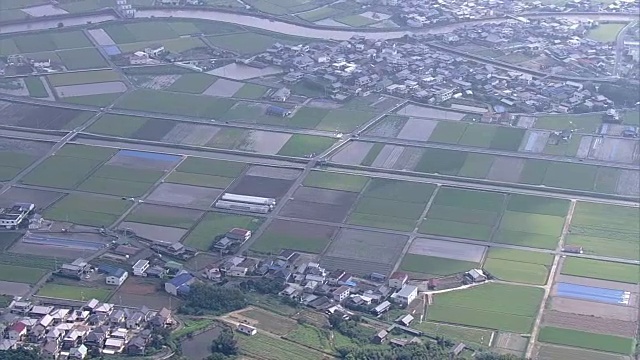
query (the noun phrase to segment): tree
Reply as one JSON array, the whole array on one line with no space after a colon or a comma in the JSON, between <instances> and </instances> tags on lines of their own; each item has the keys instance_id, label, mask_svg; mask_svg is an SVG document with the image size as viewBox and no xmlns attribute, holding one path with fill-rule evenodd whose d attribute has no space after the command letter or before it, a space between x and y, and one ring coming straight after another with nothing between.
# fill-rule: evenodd
<instances>
[{"instance_id":1,"label":"tree","mask_svg":"<svg viewBox=\"0 0 640 360\"><path fill-rule=\"evenodd\" d=\"M248 303L242 292L236 288L223 288L219 286L207 284L194 284L187 295L185 304L180 309L180 311L187 314L201 314L205 312L217 315L237 310L247 306Z\"/></svg>"},{"instance_id":2,"label":"tree","mask_svg":"<svg viewBox=\"0 0 640 360\"><path fill-rule=\"evenodd\" d=\"M38 350L34 349L19 348L17 349L12 349L4 351L0 351L0 360L41 360L41 358Z\"/></svg>"},{"instance_id":3,"label":"tree","mask_svg":"<svg viewBox=\"0 0 640 360\"><path fill-rule=\"evenodd\" d=\"M234 333L228 328L224 328L220 335L212 341L211 349L214 354L221 354L227 356L238 355L238 346L237 342L234 337Z\"/></svg>"}]
</instances>

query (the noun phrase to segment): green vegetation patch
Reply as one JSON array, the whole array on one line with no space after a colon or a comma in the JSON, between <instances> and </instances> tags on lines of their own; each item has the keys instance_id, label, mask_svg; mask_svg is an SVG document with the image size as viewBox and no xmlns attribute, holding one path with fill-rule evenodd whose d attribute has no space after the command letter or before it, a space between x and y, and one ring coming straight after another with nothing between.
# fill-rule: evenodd
<instances>
[{"instance_id":1,"label":"green vegetation patch","mask_svg":"<svg viewBox=\"0 0 640 360\"><path fill-rule=\"evenodd\" d=\"M0 151L0 181L7 181L11 180L16 176L22 171L33 163L37 158L32 155L23 153L7 151Z\"/></svg>"},{"instance_id":2,"label":"green vegetation patch","mask_svg":"<svg viewBox=\"0 0 640 360\"><path fill-rule=\"evenodd\" d=\"M92 299L96 299L100 301L106 301L110 294L110 290L103 289L80 286L63 285L61 284L47 283L37 293L38 296L48 297L82 301L86 301Z\"/></svg>"},{"instance_id":3,"label":"green vegetation patch","mask_svg":"<svg viewBox=\"0 0 640 360\"><path fill-rule=\"evenodd\" d=\"M298 157L303 157L312 154L319 155L332 146L335 142L334 138L319 136L298 134L294 134L283 146L279 151L278 155Z\"/></svg>"},{"instance_id":4,"label":"green vegetation patch","mask_svg":"<svg viewBox=\"0 0 640 360\"><path fill-rule=\"evenodd\" d=\"M45 211L44 217L48 219L90 226L100 227L101 226L108 226L115 222L130 206L130 202L119 199L108 198L101 196L86 194L81 195L77 194L69 194L57 202Z\"/></svg>"},{"instance_id":5,"label":"green vegetation patch","mask_svg":"<svg viewBox=\"0 0 640 360\"><path fill-rule=\"evenodd\" d=\"M340 14L339 10L329 7L321 7L316 9L295 15L302 19L310 22L314 22L332 17L332 16Z\"/></svg>"},{"instance_id":6,"label":"green vegetation patch","mask_svg":"<svg viewBox=\"0 0 640 360\"><path fill-rule=\"evenodd\" d=\"M165 182L197 186L224 189L230 185L234 180L234 178L225 177L219 176L198 174L175 171L170 174L165 180Z\"/></svg>"},{"instance_id":7,"label":"green vegetation patch","mask_svg":"<svg viewBox=\"0 0 640 360\"><path fill-rule=\"evenodd\" d=\"M269 89L265 86L256 84L246 83L232 96L236 98L248 99L252 99L256 100L262 98L267 91Z\"/></svg>"},{"instance_id":8,"label":"green vegetation patch","mask_svg":"<svg viewBox=\"0 0 640 360\"><path fill-rule=\"evenodd\" d=\"M468 146L472 146L477 147L486 148L490 147L493 139L496 134L498 127L489 125L473 123L467 126L463 135L459 140L458 144Z\"/></svg>"},{"instance_id":9,"label":"green vegetation patch","mask_svg":"<svg viewBox=\"0 0 640 360\"><path fill-rule=\"evenodd\" d=\"M335 353L335 350L330 339L329 331L305 324L297 327L297 328L286 335L285 338L290 341L310 347L317 350L331 353Z\"/></svg>"},{"instance_id":10,"label":"green vegetation patch","mask_svg":"<svg viewBox=\"0 0 640 360\"><path fill-rule=\"evenodd\" d=\"M541 329L538 339L540 342L577 347L608 352L628 355L633 353L635 346L635 339L611 335L598 334L575 330L552 327L545 327Z\"/></svg>"},{"instance_id":11,"label":"green vegetation patch","mask_svg":"<svg viewBox=\"0 0 640 360\"><path fill-rule=\"evenodd\" d=\"M488 257L485 262L483 268L497 278L504 281L529 284L542 285L546 284L548 276L549 270L546 266L538 264L526 263Z\"/></svg>"},{"instance_id":12,"label":"green vegetation patch","mask_svg":"<svg viewBox=\"0 0 640 360\"><path fill-rule=\"evenodd\" d=\"M500 225L500 229L504 229L512 231L516 231L553 236L557 237L561 235L563 226L565 221L563 217L537 214L525 213L510 211L505 211L502 217Z\"/></svg>"},{"instance_id":13,"label":"green vegetation patch","mask_svg":"<svg viewBox=\"0 0 640 360\"><path fill-rule=\"evenodd\" d=\"M84 48L78 49L66 50L58 52L58 55L68 70L78 70L102 68L108 67L109 65L97 49L93 48Z\"/></svg>"},{"instance_id":14,"label":"green vegetation patch","mask_svg":"<svg viewBox=\"0 0 640 360\"><path fill-rule=\"evenodd\" d=\"M40 77L29 76L29 77L24 78L24 82L31 97L40 98L46 98L50 96L45 86Z\"/></svg>"},{"instance_id":15,"label":"green vegetation patch","mask_svg":"<svg viewBox=\"0 0 640 360\"><path fill-rule=\"evenodd\" d=\"M207 36L207 38L212 45L216 47L238 53L238 54L243 55L255 54L263 52L277 42L282 42L277 39L266 35L248 32L244 33L230 34L211 36Z\"/></svg>"},{"instance_id":16,"label":"green vegetation patch","mask_svg":"<svg viewBox=\"0 0 640 360\"><path fill-rule=\"evenodd\" d=\"M567 141L561 141L556 144L548 142L543 149L543 153L553 155L566 156L571 157L576 156L581 142L582 136L580 135L574 135Z\"/></svg>"},{"instance_id":17,"label":"green vegetation patch","mask_svg":"<svg viewBox=\"0 0 640 360\"><path fill-rule=\"evenodd\" d=\"M426 148L424 151L422 156L415 169L417 171L427 173L433 173L447 175L457 175L462 167L464 166L468 153L466 152L435 148Z\"/></svg>"},{"instance_id":18,"label":"green vegetation patch","mask_svg":"<svg viewBox=\"0 0 640 360\"><path fill-rule=\"evenodd\" d=\"M490 283L464 290L439 294L435 295L434 304L429 307L427 318L430 320L521 333L529 333L540 305L544 293L543 289L530 287L504 284Z\"/></svg>"},{"instance_id":19,"label":"green vegetation patch","mask_svg":"<svg viewBox=\"0 0 640 360\"><path fill-rule=\"evenodd\" d=\"M371 148L364 158L361 163L361 165L366 166L371 166L380 153L384 147L385 145L381 143L375 143Z\"/></svg>"},{"instance_id":20,"label":"green vegetation patch","mask_svg":"<svg viewBox=\"0 0 640 360\"><path fill-rule=\"evenodd\" d=\"M504 127L500 126L502 127L497 127L495 134L490 143L488 147L492 149L510 151L517 151L526 133L525 129L510 127Z\"/></svg>"},{"instance_id":21,"label":"green vegetation patch","mask_svg":"<svg viewBox=\"0 0 640 360\"><path fill-rule=\"evenodd\" d=\"M251 250L262 253L269 254L278 254L281 249L288 249L308 253L319 254L324 250L330 241L330 239L325 237L317 237L312 234L309 236L295 236L284 234L274 231L267 230L251 247Z\"/></svg>"},{"instance_id":22,"label":"green vegetation patch","mask_svg":"<svg viewBox=\"0 0 640 360\"><path fill-rule=\"evenodd\" d=\"M211 86L217 79L217 77L208 74L202 73L190 73L182 75L165 90L171 91L187 93L194 94L201 94Z\"/></svg>"},{"instance_id":23,"label":"green vegetation patch","mask_svg":"<svg viewBox=\"0 0 640 360\"><path fill-rule=\"evenodd\" d=\"M525 163L521 172L519 182L521 183L535 185L542 185L546 174L549 163L550 162L546 160L532 159L525 159Z\"/></svg>"},{"instance_id":24,"label":"green vegetation patch","mask_svg":"<svg viewBox=\"0 0 640 360\"><path fill-rule=\"evenodd\" d=\"M627 25L625 24L610 23L612 24L601 24L596 28L591 30L587 33L587 37L593 40L603 42L613 42L616 40L618 33Z\"/></svg>"},{"instance_id":25,"label":"green vegetation patch","mask_svg":"<svg viewBox=\"0 0 640 360\"><path fill-rule=\"evenodd\" d=\"M493 192L471 190L449 187L441 187L435 197L434 204L439 205L449 206L490 211L500 211L503 204L505 195L501 193Z\"/></svg>"},{"instance_id":26,"label":"green vegetation patch","mask_svg":"<svg viewBox=\"0 0 640 360\"><path fill-rule=\"evenodd\" d=\"M329 110L320 108L306 107L302 107L295 112L292 117L286 119L287 125L289 127L295 127L311 129L315 128L329 113Z\"/></svg>"},{"instance_id":27,"label":"green vegetation patch","mask_svg":"<svg viewBox=\"0 0 640 360\"><path fill-rule=\"evenodd\" d=\"M138 169L106 164L93 173L89 178L79 185L78 189L90 192L119 196L130 197L136 197L144 195L164 174L164 171L144 169Z\"/></svg>"},{"instance_id":28,"label":"green vegetation patch","mask_svg":"<svg viewBox=\"0 0 640 360\"><path fill-rule=\"evenodd\" d=\"M92 133L111 136L126 137L130 137L147 122L148 118L124 115L110 114L104 114L85 131Z\"/></svg>"},{"instance_id":29,"label":"green vegetation patch","mask_svg":"<svg viewBox=\"0 0 640 360\"><path fill-rule=\"evenodd\" d=\"M363 124L375 117L374 113L359 111L337 109L333 109L324 117L316 127L319 130L343 132L344 133L349 133L353 131Z\"/></svg>"},{"instance_id":30,"label":"green vegetation patch","mask_svg":"<svg viewBox=\"0 0 640 360\"><path fill-rule=\"evenodd\" d=\"M15 242L23 236L23 233L19 232L14 232L2 231L4 232L0 232L0 252L2 252L6 250L12 246Z\"/></svg>"},{"instance_id":31,"label":"green vegetation patch","mask_svg":"<svg viewBox=\"0 0 640 360\"><path fill-rule=\"evenodd\" d=\"M436 187L434 184L395 180L378 178L374 178L368 183L363 195L367 197L415 203L427 203L431 197Z\"/></svg>"},{"instance_id":32,"label":"green vegetation patch","mask_svg":"<svg viewBox=\"0 0 640 360\"><path fill-rule=\"evenodd\" d=\"M464 134L469 124L464 122L454 121L439 121L433 132L431 134L428 141L432 142L454 144L458 144L460 140Z\"/></svg>"},{"instance_id":33,"label":"green vegetation patch","mask_svg":"<svg viewBox=\"0 0 640 360\"><path fill-rule=\"evenodd\" d=\"M640 266L636 265L611 262L582 258L568 257L564 259L561 273L568 275L621 282L635 284L640 283Z\"/></svg>"},{"instance_id":34,"label":"green vegetation patch","mask_svg":"<svg viewBox=\"0 0 640 360\"><path fill-rule=\"evenodd\" d=\"M0 264L0 281L6 281L24 283L32 284L36 284L47 272L46 270L31 267L27 267L10 265L6 265Z\"/></svg>"},{"instance_id":35,"label":"green vegetation patch","mask_svg":"<svg viewBox=\"0 0 640 360\"><path fill-rule=\"evenodd\" d=\"M539 129L554 130L558 131L576 128L582 129L581 132L596 132L601 124L602 122L602 114L581 114L579 115L551 115L538 117L535 122L534 127Z\"/></svg>"},{"instance_id":36,"label":"green vegetation patch","mask_svg":"<svg viewBox=\"0 0 640 360\"><path fill-rule=\"evenodd\" d=\"M432 275L442 275L442 276L462 273L478 267L478 263L431 256L412 254L407 253L402 260L400 267L402 270L410 272Z\"/></svg>"},{"instance_id":37,"label":"green vegetation patch","mask_svg":"<svg viewBox=\"0 0 640 360\"><path fill-rule=\"evenodd\" d=\"M236 337L237 341L240 346L240 353L248 355L253 358L268 360L279 360L283 359L292 360L319 360L324 359L327 355L297 344L293 342L273 337L258 333L252 336L240 336Z\"/></svg>"},{"instance_id":38,"label":"green vegetation patch","mask_svg":"<svg viewBox=\"0 0 640 360\"><path fill-rule=\"evenodd\" d=\"M518 194L509 194L507 205L507 210L516 212L538 214L560 217L566 217L570 206L570 201L568 200L543 197Z\"/></svg>"},{"instance_id":39,"label":"green vegetation patch","mask_svg":"<svg viewBox=\"0 0 640 360\"><path fill-rule=\"evenodd\" d=\"M608 194L612 194L616 193L617 189L617 185L621 174L621 170L616 168L600 167L598 171L596 176L594 190L597 192Z\"/></svg>"},{"instance_id":40,"label":"green vegetation patch","mask_svg":"<svg viewBox=\"0 0 640 360\"><path fill-rule=\"evenodd\" d=\"M122 81L120 76L115 70L99 70L95 71L89 71L70 73L63 73L47 75L47 79L52 86L64 86L82 84L96 83L118 81Z\"/></svg>"},{"instance_id":41,"label":"green vegetation patch","mask_svg":"<svg viewBox=\"0 0 640 360\"><path fill-rule=\"evenodd\" d=\"M129 94L118 103L117 107L129 110L144 111L196 117L218 118L223 113L227 112L235 103L235 101L227 98L217 98L208 96L158 91L145 89L138 89Z\"/></svg>"},{"instance_id":42,"label":"green vegetation patch","mask_svg":"<svg viewBox=\"0 0 640 360\"><path fill-rule=\"evenodd\" d=\"M50 51L66 49L85 48L89 48L93 46L89 39L84 35L82 31L51 31L53 32L30 34L20 35L12 38L18 48L20 53L32 53L44 51Z\"/></svg>"},{"instance_id":43,"label":"green vegetation patch","mask_svg":"<svg viewBox=\"0 0 640 360\"><path fill-rule=\"evenodd\" d=\"M352 27L362 27L370 25L375 23L380 20L375 20L364 16L356 15L348 15L344 16L335 18L336 21Z\"/></svg>"},{"instance_id":44,"label":"green vegetation patch","mask_svg":"<svg viewBox=\"0 0 640 360\"><path fill-rule=\"evenodd\" d=\"M107 94L102 94L81 96L71 97L67 97L59 99L59 101L63 102L76 104L81 105L95 106L104 107L108 106L114 103L123 93L109 93Z\"/></svg>"},{"instance_id":45,"label":"green vegetation patch","mask_svg":"<svg viewBox=\"0 0 640 360\"><path fill-rule=\"evenodd\" d=\"M486 178L488 174L495 159L495 157L491 155L475 153L469 153L463 165L458 173L458 176L482 179Z\"/></svg>"},{"instance_id":46,"label":"green vegetation patch","mask_svg":"<svg viewBox=\"0 0 640 360\"><path fill-rule=\"evenodd\" d=\"M311 171L303 181L303 186L315 187L335 190L339 190L353 192L360 192L365 186L370 178L362 176L330 172L320 171Z\"/></svg>"},{"instance_id":47,"label":"green vegetation patch","mask_svg":"<svg viewBox=\"0 0 640 360\"><path fill-rule=\"evenodd\" d=\"M491 240L494 242L499 243L509 244L547 249L556 249L559 240L559 236L546 235L535 233L530 233L514 230L508 230L500 227L496 232Z\"/></svg>"},{"instance_id":48,"label":"green vegetation patch","mask_svg":"<svg viewBox=\"0 0 640 360\"><path fill-rule=\"evenodd\" d=\"M177 210L168 215L143 206L142 207L138 207L130 214L126 217L125 221L152 225L174 227L174 228L189 229L196 223L199 217L190 211L189 212L185 212Z\"/></svg>"},{"instance_id":49,"label":"green vegetation patch","mask_svg":"<svg viewBox=\"0 0 640 360\"><path fill-rule=\"evenodd\" d=\"M422 331L430 336L436 337L439 336L460 341L467 343L477 344L485 346L489 346L492 338L493 332L492 330L459 326L448 324L426 321L412 324L412 327Z\"/></svg>"},{"instance_id":50,"label":"green vegetation patch","mask_svg":"<svg viewBox=\"0 0 640 360\"><path fill-rule=\"evenodd\" d=\"M205 251L209 250L214 241L215 236L224 234L233 228L242 228L254 231L258 228L264 219L255 217L230 214L216 213L212 212L207 214L185 238L184 244Z\"/></svg>"},{"instance_id":51,"label":"green vegetation patch","mask_svg":"<svg viewBox=\"0 0 640 360\"><path fill-rule=\"evenodd\" d=\"M74 189L91 174L91 172L99 166L103 161L90 159L66 156L57 154L46 159L30 172L22 179L22 183L30 185L41 186L64 189Z\"/></svg>"},{"instance_id":52,"label":"green vegetation patch","mask_svg":"<svg viewBox=\"0 0 640 360\"><path fill-rule=\"evenodd\" d=\"M583 190L589 191L593 190L598 167L593 165L579 164L556 162L550 162L546 171L543 183L547 186L570 189Z\"/></svg>"}]
</instances>

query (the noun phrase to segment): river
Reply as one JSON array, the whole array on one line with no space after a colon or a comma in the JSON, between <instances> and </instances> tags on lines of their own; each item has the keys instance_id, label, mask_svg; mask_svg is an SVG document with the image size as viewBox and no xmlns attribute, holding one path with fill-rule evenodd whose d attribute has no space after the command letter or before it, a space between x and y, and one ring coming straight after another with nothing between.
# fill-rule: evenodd
<instances>
[{"instance_id":1,"label":"river","mask_svg":"<svg viewBox=\"0 0 640 360\"><path fill-rule=\"evenodd\" d=\"M210 20L223 22L258 28L279 33L311 38L323 39L346 40L355 35L362 35L370 38L383 39L399 38L408 34L433 34L446 33L465 26L483 23L492 23L504 21L504 19L481 20L470 22L458 23L419 29L403 30L383 29L376 31L359 31L355 29L328 29L314 28L249 15L223 12L207 9L146 9L137 11L136 18L180 18ZM48 20L43 18L43 21L0 26L0 34L56 28L61 21L65 27L87 24L88 22L97 23L114 20L115 16L105 15L89 16L77 15L79 16L60 20ZM564 13L557 13L556 17L571 19L591 19L601 21L631 21L637 19L637 14L595 14L591 15ZM549 15L534 15L526 15L530 18L543 17L549 17Z\"/></svg>"}]
</instances>

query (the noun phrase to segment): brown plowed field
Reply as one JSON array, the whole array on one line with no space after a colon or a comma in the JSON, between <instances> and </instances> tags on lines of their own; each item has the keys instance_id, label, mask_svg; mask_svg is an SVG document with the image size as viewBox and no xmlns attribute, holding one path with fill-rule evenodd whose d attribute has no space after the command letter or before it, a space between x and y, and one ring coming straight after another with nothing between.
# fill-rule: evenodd
<instances>
[{"instance_id":1,"label":"brown plowed field","mask_svg":"<svg viewBox=\"0 0 640 360\"><path fill-rule=\"evenodd\" d=\"M544 313L544 323L549 325L590 332L616 335L628 337L635 337L637 327L635 322L610 319L605 319L598 317L561 312L552 310Z\"/></svg>"}]
</instances>

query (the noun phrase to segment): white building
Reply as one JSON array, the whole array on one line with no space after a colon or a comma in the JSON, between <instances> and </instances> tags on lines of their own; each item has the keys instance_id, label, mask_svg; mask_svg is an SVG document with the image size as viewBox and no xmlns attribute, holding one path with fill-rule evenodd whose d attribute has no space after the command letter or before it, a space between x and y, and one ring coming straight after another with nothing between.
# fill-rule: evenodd
<instances>
[{"instance_id":1,"label":"white building","mask_svg":"<svg viewBox=\"0 0 640 360\"><path fill-rule=\"evenodd\" d=\"M106 283L109 285L121 286L124 282L128 277L128 272L124 270L120 269L118 269L112 273L108 274L106 278Z\"/></svg>"},{"instance_id":2,"label":"white building","mask_svg":"<svg viewBox=\"0 0 640 360\"><path fill-rule=\"evenodd\" d=\"M392 295L392 298L399 303L404 305L408 305L417 297L418 291L418 287L411 285L404 285L400 290Z\"/></svg>"},{"instance_id":3,"label":"white building","mask_svg":"<svg viewBox=\"0 0 640 360\"><path fill-rule=\"evenodd\" d=\"M150 265L150 261L141 259L136 262L133 266L133 275L136 276L146 276L146 274L145 274L148 269Z\"/></svg>"},{"instance_id":4,"label":"white building","mask_svg":"<svg viewBox=\"0 0 640 360\"><path fill-rule=\"evenodd\" d=\"M257 329L255 327L245 324L240 323L237 327L237 331L249 336L254 335L257 333Z\"/></svg>"},{"instance_id":5,"label":"white building","mask_svg":"<svg viewBox=\"0 0 640 360\"><path fill-rule=\"evenodd\" d=\"M398 289L402 288L406 283L407 282L409 277L406 273L398 272L394 272L389 278L389 287L390 287Z\"/></svg>"}]
</instances>

